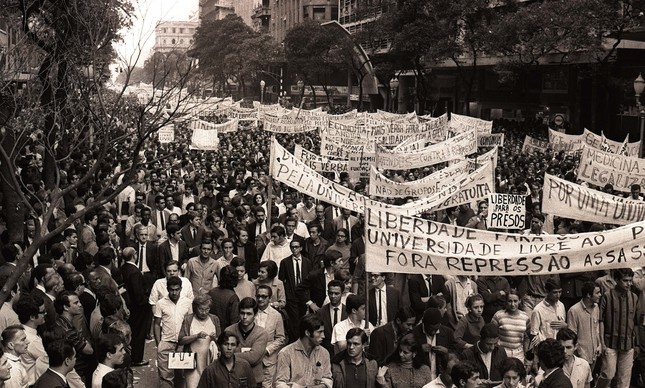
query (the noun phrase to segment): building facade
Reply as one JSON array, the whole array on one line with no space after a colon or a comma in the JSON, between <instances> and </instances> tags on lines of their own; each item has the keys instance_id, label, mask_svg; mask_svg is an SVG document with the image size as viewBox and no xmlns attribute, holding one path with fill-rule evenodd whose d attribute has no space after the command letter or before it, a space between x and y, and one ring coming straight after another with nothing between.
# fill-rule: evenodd
<instances>
[{"instance_id":1,"label":"building facade","mask_svg":"<svg viewBox=\"0 0 645 388\"><path fill-rule=\"evenodd\" d=\"M195 31L199 23L195 21L163 21L158 24L155 30L155 43L153 48L153 52L166 53L173 51L178 51L185 52L190 48L193 42Z\"/></svg>"},{"instance_id":2,"label":"building facade","mask_svg":"<svg viewBox=\"0 0 645 388\"><path fill-rule=\"evenodd\" d=\"M247 1L245 0L200 0L199 5L199 20L219 20L224 19L227 15L235 13L234 2L241 1Z\"/></svg>"},{"instance_id":3,"label":"building facade","mask_svg":"<svg viewBox=\"0 0 645 388\"><path fill-rule=\"evenodd\" d=\"M320 23L328 21L337 20L339 15L338 0L271 0L269 33L278 43L283 41L289 29L308 20L314 20Z\"/></svg>"}]
</instances>

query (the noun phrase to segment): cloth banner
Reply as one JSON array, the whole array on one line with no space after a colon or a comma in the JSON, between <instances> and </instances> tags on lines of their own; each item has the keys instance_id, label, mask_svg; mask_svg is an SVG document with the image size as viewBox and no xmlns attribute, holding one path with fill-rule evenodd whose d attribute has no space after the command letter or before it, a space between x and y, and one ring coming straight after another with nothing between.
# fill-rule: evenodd
<instances>
[{"instance_id":1,"label":"cloth banner","mask_svg":"<svg viewBox=\"0 0 645 388\"><path fill-rule=\"evenodd\" d=\"M304 162L296 158L277 142L274 137L271 144L270 173L273 178L299 191L312 197L342 208L350 209L359 213L364 213L365 203L369 204L374 208L380 208L387 209L398 214L412 215L420 213L442 203L447 198L458 190L460 186L456 184L433 196L399 206L394 206L373 200L354 191L340 184L327 179L307 166Z\"/></svg>"},{"instance_id":2,"label":"cloth banner","mask_svg":"<svg viewBox=\"0 0 645 388\"><path fill-rule=\"evenodd\" d=\"M348 171L348 161L344 161L332 160L318 155L304 148L300 145L296 144L294 152L294 156L302 161L310 168L318 172L332 172L339 173Z\"/></svg>"},{"instance_id":3,"label":"cloth banner","mask_svg":"<svg viewBox=\"0 0 645 388\"><path fill-rule=\"evenodd\" d=\"M526 204L527 196L523 195L519 195L496 193L489 194L488 225L489 228L507 229L524 229L525 225L526 209Z\"/></svg>"},{"instance_id":4,"label":"cloth banner","mask_svg":"<svg viewBox=\"0 0 645 388\"><path fill-rule=\"evenodd\" d=\"M603 143L603 135L598 135L592 132L585 128L582 136L583 142L591 147L599 149ZM639 157L640 141L637 142L627 143L627 156ZM605 143L610 149L612 153L618 153L624 143L611 140L605 138Z\"/></svg>"},{"instance_id":5,"label":"cloth banner","mask_svg":"<svg viewBox=\"0 0 645 388\"><path fill-rule=\"evenodd\" d=\"M220 133L226 133L233 132L237 131L239 123L239 120L235 119L224 123L218 124L216 124L214 129L215 129Z\"/></svg>"},{"instance_id":6,"label":"cloth banner","mask_svg":"<svg viewBox=\"0 0 645 388\"><path fill-rule=\"evenodd\" d=\"M638 184L645 188L645 160L637 158L624 156L602 151L591 147L585 144L583 148L580 163L577 172L577 178L603 188L608 183L613 185L613 189L622 192L629 192L632 184Z\"/></svg>"},{"instance_id":7,"label":"cloth banner","mask_svg":"<svg viewBox=\"0 0 645 388\"><path fill-rule=\"evenodd\" d=\"M578 152L582 150L583 143L583 139L582 135L568 135L554 130L549 127L549 143L551 148L554 152L558 152L563 151L569 153L574 152Z\"/></svg>"},{"instance_id":8,"label":"cloth banner","mask_svg":"<svg viewBox=\"0 0 645 388\"><path fill-rule=\"evenodd\" d=\"M548 142L534 138L530 136L526 135L525 138L522 149L522 153L526 153L545 152L548 147Z\"/></svg>"},{"instance_id":9,"label":"cloth banner","mask_svg":"<svg viewBox=\"0 0 645 388\"><path fill-rule=\"evenodd\" d=\"M488 198L489 194L493 193L495 189L493 176L494 168L492 162L487 162L478 168L458 184L459 189L440 204L429 209L423 210L440 210L468 203L476 202Z\"/></svg>"},{"instance_id":10,"label":"cloth banner","mask_svg":"<svg viewBox=\"0 0 645 388\"><path fill-rule=\"evenodd\" d=\"M258 119L258 110L255 108L243 108L238 105L233 105L230 109L229 115L231 118L238 119L241 121L254 121Z\"/></svg>"},{"instance_id":11,"label":"cloth banner","mask_svg":"<svg viewBox=\"0 0 645 388\"><path fill-rule=\"evenodd\" d=\"M503 147L504 143L504 133L494 133L496 134L478 135L477 138L477 143L478 147L491 147L498 146Z\"/></svg>"},{"instance_id":12,"label":"cloth banner","mask_svg":"<svg viewBox=\"0 0 645 388\"><path fill-rule=\"evenodd\" d=\"M450 120L450 127L454 132L461 133L473 130L477 133L478 136L490 134L492 130L493 122L472 117L451 113Z\"/></svg>"},{"instance_id":13,"label":"cloth banner","mask_svg":"<svg viewBox=\"0 0 645 388\"><path fill-rule=\"evenodd\" d=\"M377 109L377 113L370 113L370 115L380 120L389 121L401 121L414 122L418 122L418 118L416 112L404 113L406 114L393 113Z\"/></svg>"},{"instance_id":14,"label":"cloth banner","mask_svg":"<svg viewBox=\"0 0 645 388\"><path fill-rule=\"evenodd\" d=\"M545 173L543 192L542 209L544 213L556 215L561 217L593 222L624 225L645 220L645 202L633 200L612 195L573 183Z\"/></svg>"},{"instance_id":15,"label":"cloth banner","mask_svg":"<svg viewBox=\"0 0 645 388\"><path fill-rule=\"evenodd\" d=\"M449 124L447 114L443 114L443 115L436 118L429 116L420 116L421 122L425 127L423 132L428 134L427 140L433 143L437 143L446 140L448 132Z\"/></svg>"},{"instance_id":16,"label":"cloth banner","mask_svg":"<svg viewBox=\"0 0 645 388\"><path fill-rule=\"evenodd\" d=\"M458 135L443 142L432 145L411 153L403 153L393 152L378 146L378 151L376 156L377 166L381 169L386 169L405 170L415 168L424 167L459 158L477 151L476 135L474 131L469 131Z\"/></svg>"},{"instance_id":17,"label":"cloth banner","mask_svg":"<svg viewBox=\"0 0 645 388\"><path fill-rule=\"evenodd\" d=\"M219 139L217 135L219 133L215 130L193 129L191 140L190 149L205 150L217 150L219 146Z\"/></svg>"},{"instance_id":18,"label":"cloth banner","mask_svg":"<svg viewBox=\"0 0 645 388\"><path fill-rule=\"evenodd\" d=\"M339 138L321 137L320 152L322 156L334 159L347 160L349 159L351 155L363 155L366 157L375 157L375 142L368 142L365 144L356 144L350 143L346 140Z\"/></svg>"},{"instance_id":19,"label":"cloth banner","mask_svg":"<svg viewBox=\"0 0 645 388\"><path fill-rule=\"evenodd\" d=\"M498 233L443 224L419 218L406 216L368 205L365 214L366 271L371 272L386 272L449 275L506 276L535 275L605 270L617 268L633 268L645 266L645 223L641 222L602 232L570 235L542 235L536 236Z\"/></svg>"},{"instance_id":20,"label":"cloth banner","mask_svg":"<svg viewBox=\"0 0 645 388\"><path fill-rule=\"evenodd\" d=\"M158 130L158 139L161 144L165 144L173 142L175 133L174 125L170 124L172 125L166 125L162 127Z\"/></svg>"},{"instance_id":21,"label":"cloth banner","mask_svg":"<svg viewBox=\"0 0 645 388\"><path fill-rule=\"evenodd\" d=\"M469 162L465 160L462 161L417 180L408 182L396 182L391 180L380 172L373 166L370 171L369 194L389 198L422 197L432 196L448 187L456 181L460 181L466 177L469 173Z\"/></svg>"}]
</instances>

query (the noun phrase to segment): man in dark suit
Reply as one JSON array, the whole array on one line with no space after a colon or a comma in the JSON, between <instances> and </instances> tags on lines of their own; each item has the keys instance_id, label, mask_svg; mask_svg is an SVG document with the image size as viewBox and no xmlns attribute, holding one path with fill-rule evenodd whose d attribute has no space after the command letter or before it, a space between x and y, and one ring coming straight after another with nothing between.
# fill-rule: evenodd
<instances>
[{"instance_id":1,"label":"man in dark suit","mask_svg":"<svg viewBox=\"0 0 645 388\"><path fill-rule=\"evenodd\" d=\"M326 297L327 284L334 279L335 272L341 268L343 264L342 255L340 252L334 250L326 253L324 257L324 268L312 271L307 275L306 273L304 278L296 290L300 303L306 305L311 311L315 313L322 307Z\"/></svg>"},{"instance_id":2,"label":"man in dark suit","mask_svg":"<svg viewBox=\"0 0 645 388\"><path fill-rule=\"evenodd\" d=\"M312 266L316 269L324 269L324 261L325 253L330 244L321 236L321 226L315 222L308 225L308 229L310 237L306 239L304 243L303 254L309 258L312 263Z\"/></svg>"},{"instance_id":3,"label":"man in dark suit","mask_svg":"<svg viewBox=\"0 0 645 388\"><path fill-rule=\"evenodd\" d=\"M254 242L258 235L262 235L266 237L265 241L268 241L269 237L266 233L269 233L269 229L266 225L266 214L265 209L261 206L256 206L254 209L254 221L247 224L247 230L249 234L249 241Z\"/></svg>"},{"instance_id":4,"label":"man in dark suit","mask_svg":"<svg viewBox=\"0 0 645 388\"><path fill-rule=\"evenodd\" d=\"M311 225L315 224L319 225L319 233L321 237L328 241L333 241L335 238L335 231L333 225L332 218L328 218L326 215L326 208L320 204L316 206L316 218L308 223Z\"/></svg>"},{"instance_id":5,"label":"man in dark suit","mask_svg":"<svg viewBox=\"0 0 645 388\"><path fill-rule=\"evenodd\" d=\"M446 214L442 220L441 219L441 223L457 226L458 225L458 221L457 221L460 211L458 206L454 206L446 209Z\"/></svg>"},{"instance_id":6,"label":"man in dark suit","mask_svg":"<svg viewBox=\"0 0 645 388\"><path fill-rule=\"evenodd\" d=\"M410 276L408 283L408 288L411 306L415 311L419 320L422 316L428 300L432 295L444 295L445 300L451 301L449 293L446 287L444 278L440 275L427 275L415 274Z\"/></svg>"},{"instance_id":7,"label":"man in dark suit","mask_svg":"<svg viewBox=\"0 0 645 388\"><path fill-rule=\"evenodd\" d=\"M278 278L283 282L287 304L285 308L289 320L288 327L289 337L290 341L294 341L299 338L299 321L305 312L305 308L304 304L299 303L296 291L297 287L302 281L303 277L311 271L311 264L309 260L301 255L302 246L300 242L295 240L290 242L291 255L281 261L278 274Z\"/></svg>"},{"instance_id":8,"label":"man in dark suit","mask_svg":"<svg viewBox=\"0 0 645 388\"><path fill-rule=\"evenodd\" d=\"M137 265L138 258L135 249L131 247L126 247L122 253L123 260L122 271L127 297L125 298L127 306L131 313L128 319L128 323L131 327L132 333L131 346L132 344L132 366L143 366L149 363L143 359L145 346L146 337L152 322L152 311L151 306L148 302L149 292L145 287L144 277Z\"/></svg>"},{"instance_id":9,"label":"man in dark suit","mask_svg":"<svg viewBox=\"0 0 645 388\"><path fill-rule=\"evenodd\" d=\"M492 382L497 382L501 381L503 376L501 371L502 365L507 358L506 351L497 345L499 341L499 334L497 324L493 323L487 323L480 331L480 339L475 345L463 351L463 359L470 361L478 367L481 380L488 380ZM487 367L484 357L489 359Z\"/></svg>"},{"instance_id":10,"label":"man in dark suit","mask_svg":"<svg viewBox=\"0 0 645 388\"><path fill-rule=\"evenodd\" d=\"M249 239L249 232L244 229L237 230L237 236L234 247L234 254L243 259L244 259L246 271L248 275L248 279L251 280L257 278L259 266L259 258L256 246Z\"/></svg>"},{"instance_id":11,"label":"man in dark suit","mask_svg":"<svg viewBox=\"0 0 645 388\"><path fill-rule=\"evenodd\" d=\"M47 313L45 316L46 327L50 328L55 325L56 316L56 311L54 306L53 299L49 296L46 288L46 284L51 287L58 285L54 280L57 275L51 264L39 264L33 271L32 276L32 280L34 287L31 294L40 296L44 302ZM50 289L51 292L54 289ZM54 299L55 295L53 295Z\"/></svg>"},{"instance_id":12,"label":"man in dark suit","mask_svg":"<svg viewBox=\"0 0 645 388\"><path fill-rule=\"evenodd\" d=\"M386 273L370 273L371 282L373 287L369 291L369 322L376 327L381 326L393 320L399 308L402 304L400 292L395 288L391 286L386 286L385 281Z\"/></svg>"},{"instance_id":13,"label":"man in dark suit","mask_svg":"<svg viewBox=\"0 0 645 388\"><path fill-rule=\"evenodd\" d=\"M296 228L298 223L297 219L293 217L287 217L285 221L285 228L286 234L285 238L290 242L293 241L297 241L303 245L305 238L302 236L295 233Z\"/></svg>"},{"instance_id":14,"label":"man in dark suit","mask_svg":"<svg viewBox=\"0 0 645 388\"><path fill-rule=\"evenodd\" d=\"M422 352L421 356L424 363L432 369L433 365L438 374L441 373L440 366L445 364L437 359L447 357L449 351L455 351L459 352L462 350L457 348L453 330L441 324L442 315L440 310L436 308L429 308L424 313L421 325L417 325L412 331L413 336L421 348Z\"/></svg>"},{"instance_id":15,"label":"man in dark suit","mask_svg":"<svg viewBox=\"0 0 645 388\"><path fill-rule=\"evenodd\" d=\"M142 225L138 225L135 230L135 241L131 246L134 248L138 255L138 266L144 277L146 284L146 289L149 291L156 280L163 277L163 271L160 265L159 259L157 255L157 244L148 241L148 231L146 227Z\"/></svg>"},{"instance_id":16,"label":"man in dark suit","mask_svg":"<svg viewBox=\"0 0 645 388\"><path fill-rule=\"evenodd\" d=\"M339 217L333 219L334 234L340 229L347 229L348 233L348 242L352 242L354 238L357 238L358 236L351 235L352 228L356 225L359 221L357 217L351 214L351 210L347 209L342 209L342 215Z\"/></svg>"},{"instance_id":17,"label":"man in dark suit","mask_svg":"<svg viewBox=\"0 0 645 388\"><path fill-rule=\"evenodd\" d=\"M36 388L69 388L69 384L59 375L65 376L74 369L76 358L76 351L69 341L62 339L48 344L46 350L49 360L49 368L38 378L33 387Z\"/></svg>"},{"instance_id":18,"label":"man in dark suit","mask_svg":"<svg viewBox=\"0 0 645 388\"><path fill-rule=\"evenodd\" d=\"M189 212L187 215L188 222L181 230L181 238L186 244L189 249L192 249L199 246L203 237L204 229L201 224L202 220L201 215L195 212Z\"/></svg>"},{"instance_id":19,"label":"man in dark suit","mask_svg":"<svg viewBox=\"0 0 645 388\"><path fill-rule=\"evenodd\" d=\"M403 336L411 332L416 323L416 319L415 312L409 307L401 307L397 312L394 320L386 325L380 326L373 331L370 336L370 345L369 356L376 361L380 366L384 365L385 359L396 349L396 345Z\"/></svg>"},{"instance_id":20,"label":"man in dark suit","mask_svg":"<svg viewBox=\"0 0 645 388\"><path fill-rule=\"evenodd\" d=\"M339 280L332 280L327 285L327 294L330 300L330 303L326 304L315 313L323 320L325 332L325 337L321 345L330 352L330 356L334 356L334 349L331 343L332 333L334 325L344 320L348 317L345 305L341 303L342 299L342 292L345 285Z\"/></svg>"},{"instance_id":21,"label":"man in dark suit","mask_svg":"<svg viewBox=\"0 0 645 388\"><path fill-rule=\"evenodd\" d=\"M181 233L178 224L170 223L166 229L168 239L158 246L158 257L160 268L165 268L165 266L169 261L174 260L178 261L180 268L181 268L183 264L187 262L190 257L190 253L186 243L181 240Z\"/></svg>"},{"instance_id":22,"label":"man in dark suit","mask_svg":"<svg viewBox=\"0 0 645 388\"><path fill-rule=\"evenodd\" d=\"M1 251L5 263L0 266L0 278L7 278L12 275L15 270L17 266L16 261L18 257L21 253L21 250L17 244L11 243L3 247ZM28 272L24 272L19 279L18 282L21 292L26 292L29 287L29 276L27 276Z\"/></svg>"}]
</instances>

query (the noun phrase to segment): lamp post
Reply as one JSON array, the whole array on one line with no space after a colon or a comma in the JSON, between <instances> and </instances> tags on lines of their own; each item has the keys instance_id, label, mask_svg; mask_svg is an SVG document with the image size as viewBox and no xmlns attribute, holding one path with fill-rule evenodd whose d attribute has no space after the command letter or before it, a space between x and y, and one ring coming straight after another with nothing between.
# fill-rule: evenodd
<instances>
[{"instance_id":1,"label":"lamp post","mask_svg":"<svg viewBox=\"0 0 645 388\"><path fill-rule=\"evenodd\" d=\"M304 89L304 83L302 80L298 80L297 83L299 99L299 104L302 109L302 96Z\"/></svg>"},{"instance_id":2,"label":"lamp post","mask_svg":"<svg viewBox=\"0 0 645 388\"><path fill-rule=\"evenodd\" d=\"M391 79L389 83L391 94L391 104L390 111L395 112L395 107L394 103L395 101L395 97L397 94L398 89L399 85L399 81L397 77Z\"/></svg>"},{"instance_id":3,"label":"lamp post","mask_svg":"<svg viewBox=\"0 0 645 388\"><path fill-rule=\"evenodd\" d=\"M639 117L639 128L640 138L639 157L643 159L645 152L645 143L644 139L645 135L645 107L640 102L640 97L645 89L645 80L639 72L639 76L635 79L633 84L635 93L636 101Z\"/></svg>"},{"instance_id":4,"label":"lamp post","mask_svg":"<svg viewBox=\"0 0 645 388\"><path fill-rule=\"evenodd\" d=\"M264 80L262 80L260 81L261 93L261 104L263 104L264 99L264 95L266 83Z\"/></svg>"}]
</instances>

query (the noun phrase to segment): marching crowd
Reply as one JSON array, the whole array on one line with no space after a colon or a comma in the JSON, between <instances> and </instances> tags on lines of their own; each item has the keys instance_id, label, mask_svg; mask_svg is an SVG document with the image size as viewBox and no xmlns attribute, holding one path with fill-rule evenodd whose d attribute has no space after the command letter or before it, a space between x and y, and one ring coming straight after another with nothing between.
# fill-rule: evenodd
<instances>
[{"instance_id":1,"label":"marching crowd","mask_svg":"<svg viewBox=\"0 0 645 388\"><path fill-rule=\"evenodd\" d=\"M381 387L385 388L492 387L617 387L644 386L645 359L639 351L645 334L645 270L617 269L607 273L538 274L523 277L427 275L366 273L363 216L298 193L268 178L269 135L257 128L222 135L219 152L189 151L187 133L177 133L178 141L163 147L151 142L145 154L150 162L137 168L137 178L109 203L85 216L39 250L0 310L1 352L0 387L132 387L133 369L150 363L143 357L146 341L154 340L159 383L163 387ZM612 226L593 224L541 214L541 189L544 172L575 181L576 157L546 151L530 154L521 153L522 140L528 131L534 136L538 123L497 122L494 129L507 134L496 169L496 191L528 195L526 234L569 233L603 230ZM49 227L89 205L103 178L129 168L128 159L109 160L93 182L69 193L50 225L39 225L39 214L25 221L25 241L10 241L2 234L0 281L3 285L39 227ZM487 229L487 202L422 214L441 223ZM292 151L296 143L316 152L321 140L312 134L278 135L279 142ZM94 161L80 156L68 165L62 180L74 183ZM427 176L440 165L420 169L385 172L396 181L411 181ZM346 173L329 177L363 194L367 188L365 181L350 181ZM37 162L38 155L26 153L25 157ZM632 195L639 196L639 188L634 186Z\"/></svg>"}]
</instances>

